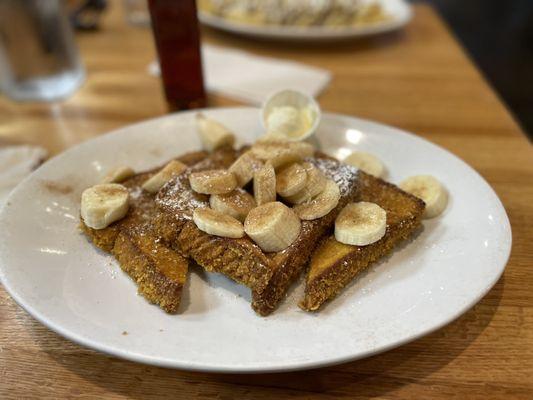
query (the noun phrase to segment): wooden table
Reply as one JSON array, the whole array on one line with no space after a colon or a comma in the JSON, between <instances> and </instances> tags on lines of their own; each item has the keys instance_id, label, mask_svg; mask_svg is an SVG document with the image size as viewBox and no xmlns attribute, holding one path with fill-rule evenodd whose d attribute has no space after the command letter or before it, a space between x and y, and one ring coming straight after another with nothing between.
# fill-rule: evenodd
<instances>
[{"instance_id":1,"label":"wooden table","mask_svg":"<svg viewBox=\"0 0 533 400\"><path fill-rule=\"evenodd\" d=\"M514 240L512 255L504 275L496 285L473 309L443 329L405 346L374 357L334 367L298 373L255 375L224 375L184 372L146 366L109 357L80 347L49 331L25 313L0 288L0 398L200 398L220 399L277 398L362 398L369 397L425 399L448 398L533 398L533 152L531 146L509 113L472 64L432 9L418 4L413 22L402 32L350 43L314 47L255 42L205 30L204 37L208 42L238 47L261 54L296 60L332 70L333 82L319 99L324 109L376 120L414 132L452 151L479 171L492 185L504 203L512 223ZM87 82L72 98L58 104L16 104L0 98L0 140L39 144L56 153L74 144L126 124L166 113L158 79L146 75L146 66L155 56L149 30L127 26L123 21L120 8L114 2L112 10L106 15L101 33L79 34L78 41L88 74ZM236 104L214 95L210 100L213 106Z\"/></svg>"}]
</instances>

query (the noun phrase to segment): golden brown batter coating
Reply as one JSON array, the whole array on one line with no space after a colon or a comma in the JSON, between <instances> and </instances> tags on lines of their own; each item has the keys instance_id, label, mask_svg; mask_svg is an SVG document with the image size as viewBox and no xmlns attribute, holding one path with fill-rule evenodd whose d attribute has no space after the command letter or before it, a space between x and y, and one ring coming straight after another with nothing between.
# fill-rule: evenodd
<instances>
[{"instance_id":1,"label":"golden brown batter coating","mask_svg":"<svg viewBox=\"0 0 533 400\"><path fill-rule=\"evenodd\" d=\"M377 242L366 246L353 246L338 242L333 235L326 238L313 254L310 265L306 283L305 295L300 304L301 308L308 311L315 311L325 302L333 298L361 272L375 261L390 253L399 242L411 236L420 224L420 220L424 209L424 203L419 199L382 180L360 172L358 189L357 201L366 201L376 203L387 211L387 229L384 237Z\"/></svg>"},{"instance_id":2,"label":"golden brown batter coating","mask_svg":"<svg viewBox=\"0 0 533 400\"><path fill-rule=\"evenodd\" d=\"M261 315L268 315L274 310L285 295L290 285L305 268L312 252L322 236L326 234L333 225L334 220L344 205L353 200L356 192L357 170L326 157L320 157L312 160L328 177L336 181L341 191L341 199L338 206L327 215L314 221L303 221L300 236L290 247L278 253L265 253L247 236L240 239L221 238L200 231L190 219L193 209L199 207L209 207L208 197L193 193L186 181L176 181L174 186L168 185L159 193L156 202L163 211L159 218L157 232L174 247L178 248L184 255L191 258L208 271L221 273L240 283L244 284L252 289L252 308ZM166 211L167 216L163 217Z\"/></svg>"},{"instance_id":3,"label":"golden brown batter coating","mask_svg":"<svg viewBox=\"0 0 533 400\"><path fill-rule=\"evenodd\" d=\"M112 252L118 261L121 267L138 285L138 292L150 302L158 305L165 311L169 313L176 313L180 304L182 289L186 281L188 268L188 261L173 250L156 242L156 238L152 236L131 235L126 231L121 231L117 238Z\"/></svg>"},{"instance_id":4,"label":"golden brown batter coating","mask_svg":"<svg viewBox=\"0 0 533 400\"><path fill-rule=\"evenodd\" d=\"M193 210L198 207L209 207L209 195L197 193L191 189L188 178L189 173L212 169L228 168L237 158L243 150L237 151L230 147L226 147L216 151L197 163L183 174L161 189L157 196L155 201L158 211L152 221L153 228L162 241L178 252L182 252L178 242L179 235L185 224L192 219Z\"/></svg>"},{"instance_id":5,"label":"golden brown batter coating","mask_svg":"<svg viewBox=\"0 0 533 400\"><path fill-rule=\"evenodd\" d=\"M161 189L156 196L141 189L141 184L158 170L141 173L122 183L130 190L130 208L126 217L102 230L94 230L82 224L82 229L95 245L115 256L123 269L137 283L139 292L149 301L172 313L177 311L188 268L188 257L209 271L221 273L252 289L252 308L263 317L273 312L285 295L289 287L307 266L312 255L304 299L299 305L306 310L315 310L338 293L360 272L374 261L389 253L398 242L410 236L419 225L424 206L423 202L392 185L320 154L310 160L340 187L341 198L336 208L322 218L310 221L303 221L298 239L285 250L275 253L264 253L248 236L238 239L224 238L210 235L198 229L191 218L195 207L209 207L209 196L192 192L188 179L189 172L220 168L228 168L245 149L235 150L228 147L210 154L199 152L184 155L178 159L191 167ZM323 238L332 232L335 219L342 208L351 201L370 201L378 204L387 211L387 232L381 240L371 245L362 247L345 245L336 241L333 236Z\"/></svg>"},{"instance_id":6,"label":"golden brown batter coating","mask_svg":"<svg viewBox=\"0 0 533 400\"><path fill-rule=\"evenodd\" d=\"M190 220L184 226L178 238L178 244L183 252L193 259L207 271L221 273L244 285L251 287L264 286L267 282L272 273L271 260L260 248L247 237L236 239L227 238L210 235L198 229L194 223Z\"/></svg>"},{"instance_id":7,"label":"golden brown batter coating","mask_svg":"<svg viewBox=\"0 0 533 400\"><path fill-rule=\"evenodd\" d=\"M141 189L143 183L159 170L159 168L148 172L138 174L121 183L130 190L130 205L127 215L122 219L103 229L97 230L87 227L81 220L81 229L95 245L105 251L113 254L119 262L122 269L137 283L139 292L149 301L158 305L167 312L172 313L177 312L180 302L182 288L185 282L188 268L188 260L176 252L163 244L153 230L152 221L158 212L154 200L155 196ZM204 152L192 152L177 158L183 163L192 166L204 160L208 154Z\"/></svg>"}]
</instances>

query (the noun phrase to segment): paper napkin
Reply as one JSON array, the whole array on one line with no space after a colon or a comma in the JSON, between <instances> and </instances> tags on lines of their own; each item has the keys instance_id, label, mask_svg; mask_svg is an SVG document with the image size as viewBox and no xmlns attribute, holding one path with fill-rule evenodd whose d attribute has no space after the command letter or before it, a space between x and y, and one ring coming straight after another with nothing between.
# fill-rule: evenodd
<instances>
[{"instance_id":1,"label":"paper napkin","mask_svg":"<svg viewBox=\"0 0 533 400\"><path fill-rule=\"evenodd\" d=\"M325 88L331 79L331 73L326 70L286 60L257 56L250 53L238 50L203 44L202 49L204 72L204 77L207 90L238 100L257 105L261 104L269 95L277 91L287 89L294 89L315 97ZM156 75L160 73L158 63L154 62L149 67L149 73Z\"/></svg>"}]
</instances>

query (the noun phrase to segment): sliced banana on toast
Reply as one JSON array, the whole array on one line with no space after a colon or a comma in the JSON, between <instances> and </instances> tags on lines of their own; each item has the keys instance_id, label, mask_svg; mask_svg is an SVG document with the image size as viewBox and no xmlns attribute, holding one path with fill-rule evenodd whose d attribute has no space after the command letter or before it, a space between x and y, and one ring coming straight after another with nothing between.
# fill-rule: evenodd
<instances>
[{"instance_id":1,"label":"sliced banana on toast","mask_svg":"<svg viewBox=\"0 0 533 400\"><path fill-rule=\"evenodd\" d=\"M261 142L253 145L251 150L256 157L261 160L270 162L275 169L277 169L285 165L290 163L302 161L304 158L312 156L314 153L314 148L311 144L304 142Z\"/></svg>"},{"instance_id":2,"label":"sliced banana on toast","mask_svg":"<svg viewBox=\"0 0 533 400\"><path fill-rule=\"evenodd\" d=\"M212 209L231 216L242 222L243 222L250 211L252 209L256 206L256 203L253 196L241 188L237 188L237 189L227 194L211 195L210 198L210 205Z\"/></svg>"},{"instance_id":3,"label":"sliced banana on toast","mask_svg":"<svg viewBox=\"0 0 533 400\"><path fill-rule=\"evenodd\" d=\"M197 227L204 232L212 235L229 238L240 238L244 236L243 224L235 218L215 210L208 208L198 208L193 211L193 220Z\"/></svg>"},{"instance_id":4,"label":"sliced banana on toast","mask_svg":"<svg viewBox=\"0 0 533 400\"><path fill-rule=\"evenodd\" d=\"M247 151L240 156L229 168L228 170L234 174L237 180L237 184L239 187L243 187L249 183L252 180L254 172L263 166L263 162L256 157L251 151Z\"/></svg>"},{"instance_id":5,"label":"sliced banana on toast","mask_svg":"<svg viewBox=\"0 0 533 400\"><path fill-rule=\"evenodd\" d=\"M81 216L84 222L88 227L99 230L105 228L114 222L123 218L127 213L129 206L129 191L122 185L114 183L98 184L83 191L81 199Z\"/></svg>"},{"instance_id":6,"label":"sliced banana on toast","mask_svg":"<svg viewBox=\"0 0 533 400\"><path fill-rule=\"evenodd\" d=\"M272 202L276 200L276 177L274 168L269 161L258 170L254 172L253 187L254 197L257 205L261 205L267 203Z\"/></svg>"},{"instance_id":7,"label":"sliced banana on toast","mask_svg":"<svg viewBox=\"0 0 533 400\"><path fill-rule=\"evenodd\" d=\"M307 178L306 183L304 187L299 191L295 194L290 196L284 197L286 201L292 204L301 204L306 202L310 200L319 194L323 191L326 185L327 179L323 172L316 167L312 164L308 162L301 163L306 170Z\"/></svg>"},{"instance_id":8,"label":"sliced banana on toast","mask_svg":"<svg viewBox=\"0 0 533 400\"><path fill-rule=\"evenodd\" d=\"M385 235L387 223L386 220L386 211L376 204L368 202L349 203L339 214L335 222L335 239L340 242L351 245L364 246L371 244L378 241Z\"/></svg>"},{"instance_id":9,"label":"sliced banana on toast","mask_svg":"<svg viewBox=\"0 0 533 400\"><path fill-rule=\"evenodd\" d=\"M155 193L159 191L166 183L176 176L177 176L187 169L187 165L177 160L172 160L163 168L157 173L143 183L142 188L147 191L151 193Z\"/></svg>"},{"instance_id":10,"label":"sliced banana on toast","mask_svg":"<svg viewBox=\"0 0 533 400\"><path fill-rule=\"evenodd\" d=\"M109 171L106 175L102 180L102 183L119 183L129 178L135 174L134 170L128 166L119 166Z\"/></svg>"},{"instance_id":11,"label":"sliced banana on toast","mask_svg":"<svg viewBox=\"0 0 533 400\"><path fill-rule=\"evenodd\" d=\"M337 206L341 196L339 187L335 181L328 179L322 192L308 202L295 206L294 210L301 220L312 220L320 218L326 215Z\"/></svg>"},{"instance_id":12,"label":"sliced banana on toast","mask_svg":"<svg viewBox=\"0 0 533 400\"><path fill-rule=\"evenodd\" d=\"M210 170L191 173L189 177L189 182L193 190L198 193L207 194L224 194L233 191L237 186L237 181L234 174L226 170L220 169L216 170Z\"/></svg>"},{"instance_id":13,"label":"sliced banana on toast","mask_svg":"<svg viewBox=\"0 0 533 400\"><path fill-rule=\"evenodd\" d=\"M382 161L374 155L369 153L360 151L357 151L352 153L342 161L345 163L354 166L358 168L364 172L379 178L383 178L385 176L386 170L384 165Z\"/></svg>"},{"instance_id":14,"label":"sliced banana on toast","mask_svg":"<svg viewBox=\"0 0 533 400\"><path fill-rule=\"evenodd\" d=\"M282 134L283 133L269 131L262 136L257 139L255 143L289 143L290 141L287 137L286 135Z\"/></svg>"},{"instance_id":15,"label":"sliced banana on toast","mask_svg":"<svg viewBox=\"0 0 533 400\"><path fill-rule=\"evenodd\" d=\"M289 208L280 202L271 202L257 207L251 210L244 223L244 228L247 235L265 252L278 252L290 246L297 238L300 232L301 227L301 223L297 215Z\"/></svg>"},{"instance_id":16,"label":"sliced banana on toast","mask_svg":"<svg viewBox=\"0 0 533 400\"><path fill-rule=\"evenodd\" d=\"M207 117L201 113L197 113L196 116L196 124L198 133L204 149L210 152L212 152L223 146L232 146L235 142L235 135L226 127L219 122Z\"/></svg>"},{"instance_id":17,"label":"sliced banana on toast","mask_svg":"<svg viewBox=\"0 0 533 400\"><path fill-rule=\"evenodd\" d=\"M423 200L426 206L423 216L423 218L427 219L435 217L442 213L446 207L448 202L448 197L446 189L443 186L437 179L429 175L418 175L407 178L398 185L403 190Z\"/></svg>"},{"instance_id":18,"label":"sliced banana on toast","mask_svg":"<svg viewBox=\"0 0 533 400\"><path fill-rule=\"evenodd\" d=\"M306 168L301 163L293 163L282 168L276 175L276 190L279 195L283 197L286 197L294 195L300 191L306 186L307 176Z\"/></svg>"}]
</instances>

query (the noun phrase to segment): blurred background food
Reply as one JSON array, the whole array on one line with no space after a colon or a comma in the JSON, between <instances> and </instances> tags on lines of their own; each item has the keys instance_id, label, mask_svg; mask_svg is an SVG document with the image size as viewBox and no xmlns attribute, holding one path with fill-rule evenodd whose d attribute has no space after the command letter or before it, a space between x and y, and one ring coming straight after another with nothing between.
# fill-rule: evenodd
<instances>
[{"instance_id":1,"label":"blurred background food","mask_svg":"<svg viewBox=\"0 0 533 400\"><path fill-rule=\"evenodd\" d=\"M436 8L485 76L509 107L530 137L533 131L533 0L517 0L505 2L498 0L411 0L410 3L430 3ZM394 18L383 5L402 0L197 0L199 11L235 22L267 26L294 26L304 29L308 27L321 27L374 26ZM122 7L127 21L137 26L148 26L150 22L146 0L65 0L69 11L70 21L76 30L95 31L102 29L100 22L111 7ZM14 4L34 4L42 10L53 10L57 5L56 0L41 2L34 0L3 0L2 7L4 49L23 71L43 68L41 64L21 61L21 52L7 40L10 36L21 38L20 32L25 34L30 31L14 19ZM77 60L75 44L68 44L68 31L61 27L65 38L62 43L64 48L55 47L57 54L68 54L74 75L72 88L76 88L83 79L83 68ZM63 90L57 95L49 95L41 90L40 98L61 97L61 93L68 93L72 91L62 75L61 80ZM2 84L6 93L16 76L7 74L4 67ZM31 33L36 37L50 38L60 31L42 30ZM42 19L40 26L53 26L48 22L56 18L49 13L48 20ZM15 93L14 98L24 98L25 94Z\"/></svg>"},{"instance_id":2,"label":"blurred background food","mask_svg":"<svg viewBox=\"0 0 533 400\"><path fill-rule=\"evenodd\" d=\"M387 18L386 13L378 0L198 0L198 6L200 11L213 14L226 19L241 23L264 25L309 26L346 26L376 23Z\"/></svg>"},{"instance_id":3,"label":"blurred background food","mask_svg":"<svg viewBox=\"0 0 533 400\"><path fill-rule=\"evenodd\" d=\"M498 0L412 0L411 3L430 3L436 8L488 80L507 104L531 139L533 132L533 0L523 0L504 1ZM341 26L348 24L371 24L388 18L378 0L198 0L198 9L208 12L251 23L293 24L315 26L322 24ZM145 0L123 0L131 23L149 24L147 13L142 14L143 7L146 11ZM90 0L88 9L99 9L104 0Z\"/></svg>"}]
</instances>

